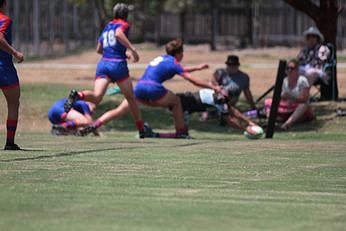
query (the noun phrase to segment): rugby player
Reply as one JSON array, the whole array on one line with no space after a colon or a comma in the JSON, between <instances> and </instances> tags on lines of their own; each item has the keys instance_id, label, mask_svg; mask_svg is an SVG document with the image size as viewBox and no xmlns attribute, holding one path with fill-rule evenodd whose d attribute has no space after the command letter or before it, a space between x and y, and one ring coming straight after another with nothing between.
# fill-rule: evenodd
<instances>
[{"instance_id":1,"label":"rugby player","mask_svg":"<svg viewBox=\"0 0 346 231\"><path fill-rule=\"evenodd\" d=\"M8 112L6 125L7 131L6 143L4 149L5 150L20 150L20 148L15 142L15 136L17 127L19 106L20 90L19 79L15 68L12 59L12 55L20 63L24 61L24 55L12 46L12 37L11 30L12 22L10 18L5 15L5 11L7 4L7 0L0 0L0 87L6 99Z\"/></svg>"},{"instance_id":2,"label":"rugby player","mask_svg":"<svg viewBox=\"0 0 346 231\"><path fill-rule=\"evenodd\" d=\"M98 53L102 54L102 58L98 63L96 71L96 77L93 91L80 91L72 90L64 107L66 113L71 109L74 102L79 99L94 103L97 105L101 102L109 84L115 82L119 86L127 101L141 139L145 137L144 129L144 125L140 111L133 93L133 88L131 80L129 77L129 71L127 65L127 59L131 59L134 63L139 61L139 56L137 51L128 38L129 29L130 27L127 21L129 10L128 6L123 3L117 3L113 9L114 19L107 24L99 38L96 50ZM97 126L102 126L102 121L97 119ZM127 49L131 52L126 53Z\"/></svg>"},{"instance_id":3,"label":"rugby player","mask_svg":"<svg viewBox=\"0 0 346 231\"><path fill-rule=\"evenodd\" d=\"M191 67L183 67L180 63L184 57L183 43L181 39L176 39L167 43L165 47L166 51L166 54L158 57L149 63L143 75L138 82L134 90L136 98L139 102L148 106L169 108L172 110L176 131L172 133L161 134L166 138L190 138L188 131L188 127L184 121L182 108L180 98L171 91L167 89L163 86L163 82L173 78L177 74L197 86L212 89L217 92L221 91L221 86L215 86L190 74L192 72L209 68L207 64L203 64ZM104 124L112 119L120 117L127 112L128 105L128 101L124 101L115 109L106 113L97 120L90 128L84 131L89 132L99 127L99 124ZM150 136L152 135L149 130L146 134Z\"/></svg>"},{"instance_id":4,"label":"rugby player","mask_svg":"<svg viewBox=\"0 0 346 231\"><path fill-rule=\"evenodd\" d=\"M52 124L52 128L51 133L54 135L67 135L71 134L75 135L79 135L78 128L86 126L93 122L91 115L95 108L94 104L82 100L78 100L73 103L72 107L69 112L65 112L64 105L67 99L63 98L54 103L48 112L48 119Z\"/></svg>"},{"instance_id":5,"label":"rugby player","mask_svg":"<svg viewBox=\"0 0 346 231\"><path fill-rule=\"evenodd\" d=\"M233 98L229 97L229 93L226 88L222 90L223 94L218 93L213 90L209 89L200 89L199 91L195 92L178 93L177 96L179 97L182 104L182 108L185 114L189 114L197 112L202 112L206 111L210 108L216 109L217 111L225 122L232 127L238 129L242 131L246 131L250 134L254 134L254 132L251 128L251 126L259 126L253 122L242 114L233 104Z\"/></svg>"}]
</instances>

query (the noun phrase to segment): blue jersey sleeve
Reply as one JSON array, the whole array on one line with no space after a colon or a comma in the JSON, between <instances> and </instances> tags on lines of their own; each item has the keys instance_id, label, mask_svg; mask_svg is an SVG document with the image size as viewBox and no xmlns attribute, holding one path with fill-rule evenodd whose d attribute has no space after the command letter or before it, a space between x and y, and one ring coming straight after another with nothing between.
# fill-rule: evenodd
<instances>
[{"instance_id":1,"label":"blue jersey sleeve","mask_svg":"<svg viewBox=\"0 0 346 231\"><path fill-rule=\"evenodd\" d=\"M183 74L185 71L181 64L179 63L175 63L175 68L176 74L180 75L184 75Z\"/></svg>"},{"instance_id":2,"label":"blue jersey sleeve","mask_svg":"<svg viewBox=\"0 0 346 231\"><path fill-rule=\"evenodd\" d=\"M125 60L127 59L126 52L126 47L119 42L116 37L116 34L118 29L124 32L125 35L128 36L129 29L129 25L126 21L119 19L114 19L107 24L100 36L98 40L98 42L102 44L103 50L103 58L110 59L120 59Z\"/></svg>"}]
</instances>

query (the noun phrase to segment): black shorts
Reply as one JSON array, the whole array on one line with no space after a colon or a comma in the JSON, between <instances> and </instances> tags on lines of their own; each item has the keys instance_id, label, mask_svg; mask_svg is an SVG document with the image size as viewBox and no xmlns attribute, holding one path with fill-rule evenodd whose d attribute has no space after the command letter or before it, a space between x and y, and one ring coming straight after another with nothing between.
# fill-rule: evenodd
<instances>
[{"instance_id":1,"label":"black shorts","mask_svg":"<svg viewBox=\"0 0 346 231\"><path fill-rule=\"evenodd\" d=\"M195 93L189 92L184 92L186 93L181 93L175 94L180 98L183 110L184 111L186 111L190 113L197 112L203 112L207 110L207 108L212 107L208 105L202 103L200 97L199 92L193 92Z\"/></svg>"},{"instance_id":2,"label":"black shorts","mask_svg":"<svg viewBox=\"0 0 346 231\"><path fill-rule=\"evenodd\" d=\"M202 103L199 92L200 91L191 93L193 92L180 93L176 94L180 99L181 101L183 111L187 111L190 114L196 112L212 111L214 110L221 115L229 115L228 105L224 104L224 103L214 106L207 104Z\"/></svg>"}]
</instances>

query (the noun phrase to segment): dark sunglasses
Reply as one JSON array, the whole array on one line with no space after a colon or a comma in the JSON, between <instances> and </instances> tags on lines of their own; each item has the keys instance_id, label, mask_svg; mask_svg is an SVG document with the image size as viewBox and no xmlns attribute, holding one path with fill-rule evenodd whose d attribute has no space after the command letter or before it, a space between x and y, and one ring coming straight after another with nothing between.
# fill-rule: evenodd
<instances>
[{"instance_id":1,"label":"dark sunglasses","mask_svg":"<svg viewBox=\"0 0 346 231\"><path fill-rule=\"evenodd\" d=\"M296 67L287 67L286 70L288 71L292 71L296 69Z\"/></svg>"}]
</instances>

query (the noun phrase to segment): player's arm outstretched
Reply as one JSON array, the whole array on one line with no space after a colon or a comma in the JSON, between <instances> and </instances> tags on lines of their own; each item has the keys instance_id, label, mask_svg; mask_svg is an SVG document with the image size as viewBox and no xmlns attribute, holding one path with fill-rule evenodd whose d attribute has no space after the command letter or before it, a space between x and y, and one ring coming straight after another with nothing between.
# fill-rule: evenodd
<instances>
[{"instance_id":1,"label":"player's arm outstretched","mask_svg":"<svg viewBox=\"0 0 346 231\"><path fill-rule=\"evenodd\" d=\"M115 36L117 40L118 41L130 51L134 62L138 62L140 58L138 53L136 49L128 39L127 37L121 28L118 28L116 31Z\"/></svg>"},{"instance_id":2,"label":"player's arm outstretched","mask_svg":"<svg viewBox=\"0 0 346 231\"><path fill-rule=\"evenodd\" d=\"M225 115L226 118L224 118L229 125L235 128L239 129L243 131L247 131L250 135L251 134L255 135L251 128L251 126L259 126L253 122L246 117L236 108L230 104L228 104L229 110L229 115ZM244 127L243 123L246 124Z\"/></svg>"},{"instance_id":3,"label":"player's arm outstretched","mask_svg":"<svg viewBox=\"0 0 346 231\"><path fill-rule=\"evenodd\" d=\"M14 56L17 60L20 63L24 61L24 57L23 53L22 53L18 51L6 41L5 35L1 32L0 33L0 49Z\"/></svg>"},{"instance_id":4,"label":"player's arm outstretched","mask_svg":"<svg viewBox=\"0 0 346 231\"><path fill-rule=\"evenodd\" d=\"M214 86L208 82L191 75L190 73L186 72L185 71L182 75L182 77L183 77L190 82L195 85L203 88L207 88L212 89L216 92L221 93L222 88L219 86Z\"/></svg>"},{"instance_id":5,"label":"player's arm outstretched","mask_svg":"<svg viewBox=\"0 0 346 231\"><path fill-rule=\"evenodd\" d=\"M205 63L195 66L188 67L184 67L184 71L190 73L196 71L205 70L203 69L208 69L209 67L209 65Z\"/></svg>"}]
</instances>

